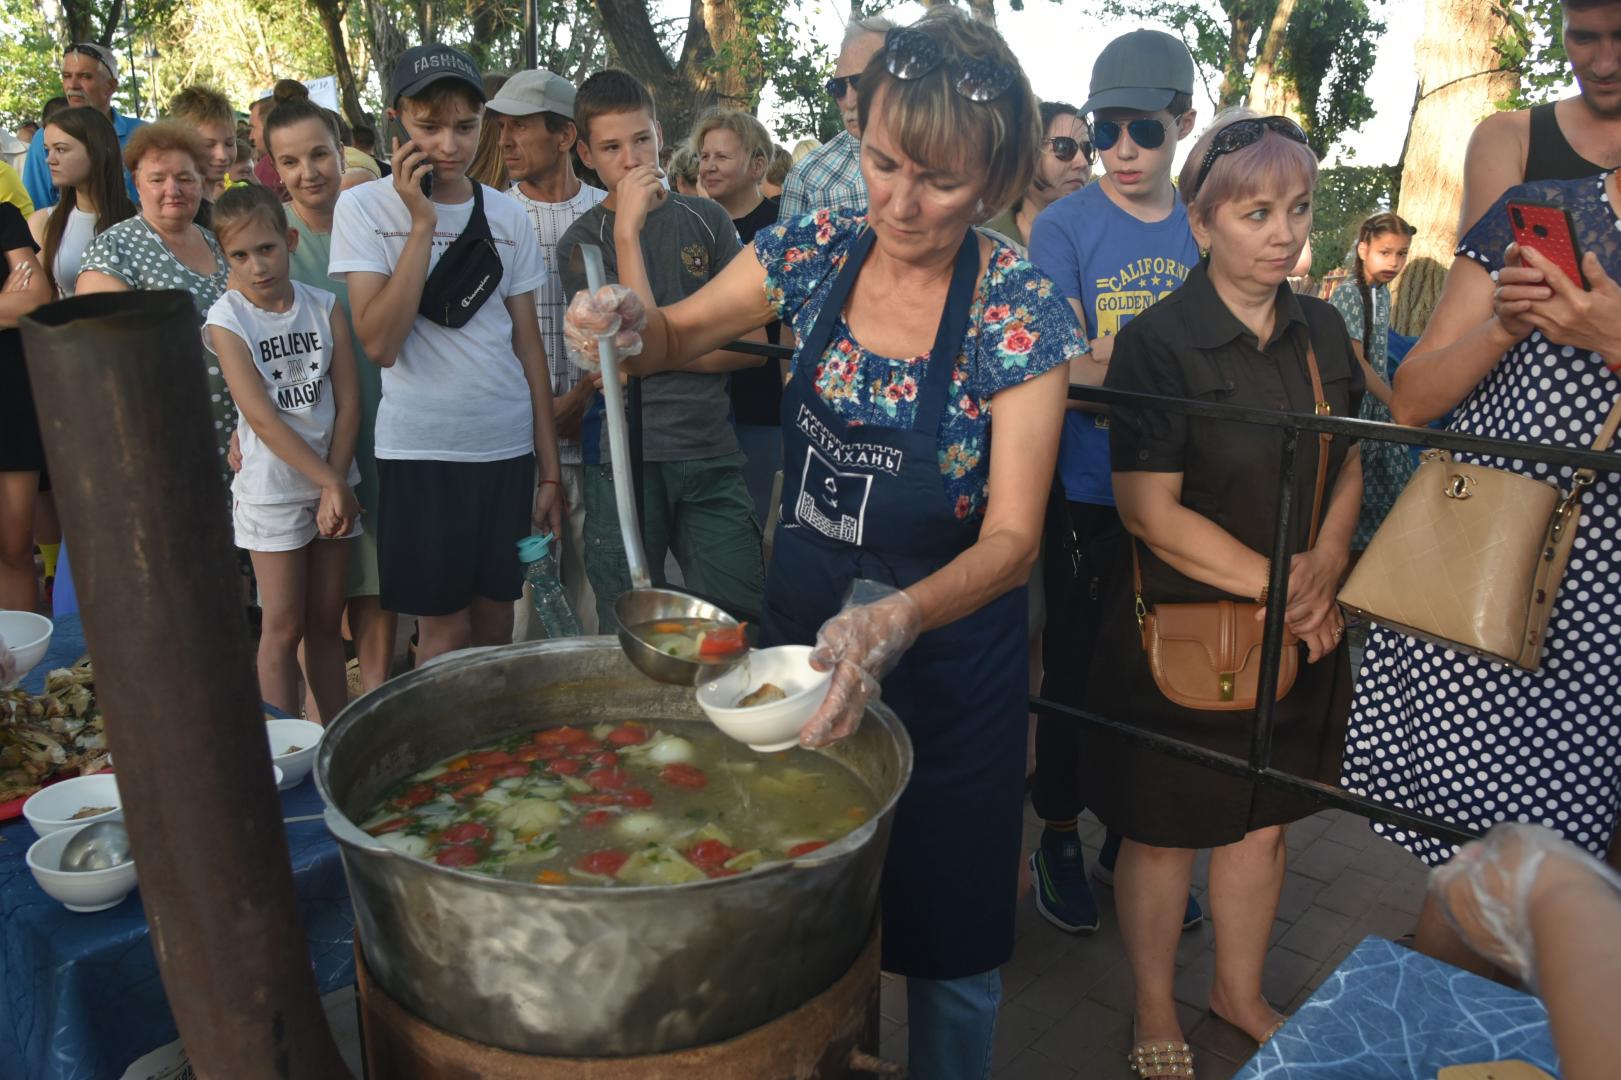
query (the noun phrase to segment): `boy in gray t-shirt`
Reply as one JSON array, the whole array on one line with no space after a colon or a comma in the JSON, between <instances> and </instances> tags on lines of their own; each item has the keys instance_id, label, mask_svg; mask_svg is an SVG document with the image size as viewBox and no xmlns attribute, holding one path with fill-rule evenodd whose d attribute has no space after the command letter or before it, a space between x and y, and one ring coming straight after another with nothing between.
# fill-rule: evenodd
<instances>
[{"instance_id":1,"label":"boy in gray t-shirt","mask_svg":"<svg viewBox=\"0 0 1621 1080\"><path fill-rule=\"evenodd\" d=\"M744 477L744 464L729 417L725 371L761 364L763 358L718 350L682 370L645 378L642 388L644 482L643 529L650 569L659 585L667 553L674 553L688 586L737 615L757 615L764 591L761 534ZM597 171L610 195L571 224L557 244L566 297L586 287L580 244L600 247L609 281L618 281L614 232L618 188L627 175L656 166L660 134L651 98L637 79L610 68L591 76L579 88L574 111L582 162ZM652 294L659 305L673 304L697 291L741 250L737 233L724 209L712 201L666 193L647 214L640 236ZM603 627L613 626L613 601L630 586L607 454L600 395L581 424L584 469L586 565Z\"/></svg>"}]
</instances>

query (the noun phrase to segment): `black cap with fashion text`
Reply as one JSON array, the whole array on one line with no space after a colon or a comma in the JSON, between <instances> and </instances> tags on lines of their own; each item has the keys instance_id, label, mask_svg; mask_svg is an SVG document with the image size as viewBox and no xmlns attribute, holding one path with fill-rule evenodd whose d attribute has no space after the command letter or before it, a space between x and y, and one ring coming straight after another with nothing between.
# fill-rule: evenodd
<instances>
[{"instance_id":1,"label":"black cap with fashion text","mask_svg":"<svg viewBox=\"0 0 1621 1080\"><path fill-rule=\"evenodd\" d=\"M440 44L429 44L411 48L402 55L395 68L391 82L391 102L397 104L399 98L418 95L426 86L441 79L454 78L464 82L475 91L482 102L485 95L482 78L476 64L468 55L456 49Z\"/></svg>"}]
</instances>

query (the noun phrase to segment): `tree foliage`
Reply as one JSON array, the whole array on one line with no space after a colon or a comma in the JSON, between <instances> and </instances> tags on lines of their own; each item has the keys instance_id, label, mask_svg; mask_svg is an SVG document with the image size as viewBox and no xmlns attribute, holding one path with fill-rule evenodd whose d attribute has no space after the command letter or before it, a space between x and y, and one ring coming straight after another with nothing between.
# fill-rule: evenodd
<instances>
[{"instance_id":1,"label":"tree foliage","mask_svg":"<svg viewBox=\"0 0 1621 1080\"><path fill-rule=\"evenodd\" d=\"M1502 104L1504 108L1520 109L1557 97L1570 81L1568 58L1563 43L1562 0L1507 0L1495 5L1502 10L1510 30L1499 43L1497 50L1504 70L1513 71L1520 77L1518 91Z\"/></svg>"},{"instance_id":2,"label":"tree foliage","mask_svg":"<svg viewBox=\"0 0 1621 1080\"><path fill-rule=\"evenodd\" d=\"M1369 0L1299 0L1287 24L1276 73L1291 92L1292 102L1318 155L1324 155L1345 131L1356 130L1375 113L1366 89L1376 55L1377 42L1385 28L1370 9ZM1105 0L1103 12L1120 18L1156 21L1175 28L1188 46L1211 97L1219 109L1245 101L1268 26L1279 0Z\"/></svg>"},{"instance_id":3,"label":"tree foliage","mask_svg":"<svg viewBox=\"0 0 1621 1080\"><path fill-rule=\"evenodd\" d=\"M1355 240L1361 222L1373 213L1394 208L1399 196L1399 170L1393 165L1363 166L1346 165L1327 168L1320 171L1313 199L1313 226L1310 240L1313 254L1312 276L1320 280L1331 270L1341 265Z\"/></svg>"}]
</instances>

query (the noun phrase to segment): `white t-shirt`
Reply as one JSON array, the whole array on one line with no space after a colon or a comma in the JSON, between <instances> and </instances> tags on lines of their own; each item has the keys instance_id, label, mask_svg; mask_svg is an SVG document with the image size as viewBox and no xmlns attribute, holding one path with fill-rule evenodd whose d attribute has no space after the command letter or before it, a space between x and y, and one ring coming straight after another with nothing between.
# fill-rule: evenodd
<instances>
[{"instance_id":1,"label":"white t-shirt","mask_svg":"<svg viewBox=\"0 0 1621 1080\"><path fill-rule=\"evenodd\" d=\"M243 341L281 419L324 460L328 454L336 416L330 380L332 345L330 316L336 299L333 293L293 281L294 301L287 313L262 310L236 290L228 290L210 308L204 325L223 329ZM279 458L245 421L237 427L243 463L232 484L234 499L249 504L299 503L321 497L321 487ZM351 460L347 481L351 487L361 482L357 465Z\"/></svg>"},{"instance_id":2,"label":"white t-shirt","mask_svg":"<svg viewBox=\"0 0 1621 1080\"><path fill-rule=\"evenodd\" d=\"M64 298L73 297L84 252L95 237L96 214L75 208L71 213L58 245L53 270L61 294Z\"/></svg>"},{"instance_id":3,"label":"white t-shirt","mask_svg":"<svg viewBox=\"0 0 1621 1080\"><path fill-rule=\"evenodd\" d=\"M562 202L541 202L528 198L515 183L508 194L524 208L538 241L547 272L547 280L536 292L536 311L548 360L553 398L560 397L574 387L580 379L580 371L567 357L564 347L562 328L567 299L564 295L561 272L556 260L556 247L562 235L572 223L588 210L607 198L608 192L584 183L573 198ZM560 459L566 464L577 464L582 460L578 441L559 437Z\"/></svg>"},{"instance_id":4,"label":"white t-shirt","mask_svg":"<svg viewBox=\"0 0 1621 1080\"><path fill-rule=\"evenodd\" d=\"M376 418L375 451L377 458L474 462L504 460L534 452L533 418L529 385L512 345L512 324L504 299L537 290L547 278L539 247L525 211L507 196L487 186L483 188L484 211L504 270L500 286L466 325L458 329L446 328L418 315L393 365L382 370L382 398ZM390 182L370 182L342 193L335 209L329 271L334 277L354 270L392 275L410 234L410 213ZM437 214L430 255L429 273L467 224L473 204L471 199L461 204L434 203Z\"/></svg>"}]
</instances>

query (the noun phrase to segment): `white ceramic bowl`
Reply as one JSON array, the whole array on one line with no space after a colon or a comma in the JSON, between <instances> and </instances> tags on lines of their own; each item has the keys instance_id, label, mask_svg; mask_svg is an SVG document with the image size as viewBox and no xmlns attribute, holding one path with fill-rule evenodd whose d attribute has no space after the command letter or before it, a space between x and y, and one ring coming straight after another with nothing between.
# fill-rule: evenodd
<instances>
[{"instance_id":1,"label":"white ceramic bowl","mask_svg":"<svg viewBox=\"0 0 1621 1080\"><path fill-rule=\"evenodd\" d=\"M131 861L108 869L78 872L60 870L63 848L84 827L76 823L75 827L57 830L36 840L26 852L25 860L36 881L47 894L64 904L72 912L94 912L104 910L119 904L137 885L135 862Z\"/></svg>"},{"instance_id":2,"label":"white ceramic bowl","mask_svg":"<svg viewBox=\"0 0 1621 1080\"><path fill-rule=\"evenodd\" d=\"M287 787L291 786L284 783L285 774L281 767L273 765L273 777L278 791L283 790Z\"/></svg>"},{"instance_id":3,"label":"white ceramic bowl","mask_svg":"<svg viewBox=\"0 0 1621 1080\"><path fill-rule=\"evenodd\" d=\"M265 723L273 764L282 770L283 776L278 783L278 790L287 790L300 784L312 770L319 742L325 729L316 723L300 719L267 719ZM300 748L290 752L288 747Z\"/></svg>"},{"instance_id":4,"label":"white ceramic bowl","mask_svg":"<svg viewBox=\"0 0 1621 1080\"><path fill-rule=\"evenodd\" d=\"M54 630L54 623L47 617L31 612L8 610L0 610L0 637L13 655L17 666L17 678L21 679L42 660L46 653Z\"/></svg>"},{"instance_id":5,"label":"white ceramic bowl","mask_svg":"<svg viewBox=\"0 0 1621 1080\"><path fill-rule=\"evenodd\" d=\"M58 831L108 820L122 820L122 805L115 776L110 772L72 778L44 787L26 800L23 806L24 815L39 837ZM104 813L75 820L72 815L87 807L114 807Z\"/></svg>"},{"instance_id":6,"label":"white ceramic bowl","mask_svg":"<svg viewBox=\"0 0 1621 1080\"><path fill-rule=\"evenodd\" d=\"M809 665L810 646L791 645L752 651L746 661L715 680L697 687L698 704L721 731L761 752L776 752L797 745L800 730L826 697L832 672L817 672ZM738 708L736 702L765 683L772 683L788 693L785 699L749 708Z\"/></svg>"}]
</instances>

